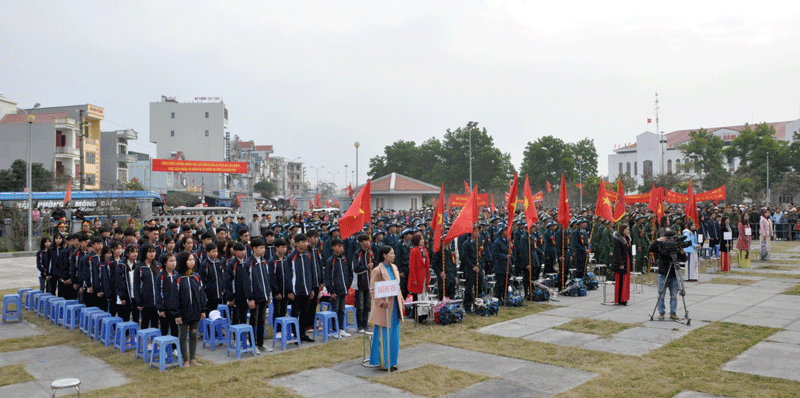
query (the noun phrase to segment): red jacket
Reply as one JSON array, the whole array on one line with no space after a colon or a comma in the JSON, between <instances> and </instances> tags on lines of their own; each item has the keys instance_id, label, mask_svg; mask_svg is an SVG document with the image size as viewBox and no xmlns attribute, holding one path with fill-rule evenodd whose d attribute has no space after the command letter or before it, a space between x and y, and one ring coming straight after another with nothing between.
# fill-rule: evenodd
<instances>
[{"instance_id":1,"label":"red jacket","mask_svg":"<svg viewBox=\"0 0 800 398\"><path fill-rule=\"evenodd\" d=\"M430 263L429 256L426 249L420 246L416 246L410 251L409 266L408 289L409 293L420 294L427 290L430 280Z\"/></svg>"}]
</instances>

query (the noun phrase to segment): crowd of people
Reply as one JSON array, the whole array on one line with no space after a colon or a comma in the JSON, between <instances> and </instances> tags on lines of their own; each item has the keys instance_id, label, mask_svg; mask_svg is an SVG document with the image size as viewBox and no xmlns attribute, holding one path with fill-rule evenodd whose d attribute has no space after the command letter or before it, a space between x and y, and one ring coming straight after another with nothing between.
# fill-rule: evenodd
<instances>
[{"instance_id":1,"label":"crowd of people","mask_svg":"<svg viewBox=\"0 0 800 398\"><path fill-rule=\"evenodd\" d=\"M465 312L473 312L475 299L487 295L504 300L512 276L522 277L520 293L532 300L532 282L544 280L561 290L569 279L582 277L588 270L591 253L598 264L608 264L617 277L615 303L627 304L630 271L647 271L652 264L651 243L667 234L684 235L691 244L687 249L687 281L696 281L699 256L727 258L735 239L741 267L749 261L750 220L747 208L707 206L699 209L700 221L696 226L681 206L669 207L658 221L646 206L633 206L617 223L596 218L592 209L571 209L574 216L565 230L557 221L557 209L541 209L538 221L529 228L522 214L517 214L508 229L508 214L483 210L475 229L434 251L431 209L416 211L377 210L362 231L342 239L337 222L340 213L316 212L278 216L274 222L266 215L253 214L250 223L243 216L205 217L158 218L142 223L129 219L123 228L118 220L85 220L77 233L69 233L62 217L52 238L42 238L37 258L41 289L106 310L122 318L139 322L142 328L159 327L163 333L178 336L187 365L195 365L197 323L222 304L228 304L233 324L246 322L249 312L259 350L269 350L263 346L265 312L271 302L277 318L288 314L299 319L300 333L295 338L308 342L319 300L329 301L344 335L346 298L350 297L356 309L357 330L364 333L373 324L384 337L374 353L378 365L390 369L397 361L386 362L381 350L396 343L405 299L426 300L429 293L451 298L462 295ZM376 300L371 293L375 280L399 280L401 293L397 298ZM762 211L761 240L774 236L769 210ZM446 214L443 235L457 214ZM383 310L390 307L393 319L387 320ZM488 281L493 279L493 292Z\"/></svg>"}]
</instances>

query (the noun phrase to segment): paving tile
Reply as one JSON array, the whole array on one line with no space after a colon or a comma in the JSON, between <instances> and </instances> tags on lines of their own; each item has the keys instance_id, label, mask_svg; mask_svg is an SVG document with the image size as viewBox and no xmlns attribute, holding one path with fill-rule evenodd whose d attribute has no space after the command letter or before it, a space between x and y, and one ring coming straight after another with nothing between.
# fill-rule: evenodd
<instances>
[{"instance_id":1,"label":"paving tile","mask_svg":"<svg viewBox=\"0 0 800 398\"><path fill-rule=\"evenodd\" d=\"M490 379L473 385L448 396L452 398L490 397L528 397L535 398L549 396L549 395L537 390L528 388L503 380Z\"/></svg>"},{"instance_id":2,"label":"paving tile","mask_svg":"<svg viewBox=\"0 0 800 398\"><path fill-rule=\"evenodd\" d=\"M9 322L4 325L0 325L0 340L6 339L26 337L45 334L44 330L24 320L25 316L35 316L31 311L23 311L23 322Z\"/></svg>"},{"instance_id":3,"label":"paving tile","mask_svg":"<svg viewBox=\"0 0 800 398\"><path fill-rule=\"evenodd\" d=\"M525 337L526 340L535 341L554 344L564 346L570 346L577 347L599 338L599 336L591 334L553 329L547 329L542 331Z\"/></svg>"},{"instance_id":4,"label":"paving tile","mask_svg":"<svg viewBox=\"0 0 800 398\"><path fill-rule=\"evenodd\" d=\"M645 341L614 337L613 337L609 339L600 339L594 340L582 345L582 348L591 350L602 351L616 354L636 356L640 356L645 354L654 349L660 348L663 344Z\"/></svg>"},{"instance_id":5,"label":"paving tile","mask_svg":"<svg viewBox=\"0 0 800 398\"><path fill-rule=\"evenodd\" d=\"M533 390L541 393L545 396L555 395L580 385L592 379L598 375L594 373L533 362L528 362L526 365L503 374L501 378L507 381ZM553 380L559 380L555 384Z\"/></svg>"},{"instance_id":6,"label":"paving tile","mask_svg":"<svg viewBox=\"0 0 800 398\"><path fill-rule=\"evenodd\" d=\"M478 332L488 334L494 334L502 337L517 338L523 337L539 331L544 330L548 326L542 326L536 327L529 325L521 324L511 321L507 321L487 326L479 329ZM567 318L560 318L568 321L570 320Z\"/></svg>"},{"instance_id":7,"label":"paving tile","mask_svg":"<svg viewBox=\"0 0 800 398\"><path fill-rule=\"evenodd\" d=\"M726 398L720 396L707 394L693 391L684 391L674 396L673 398Z\"/></svg>"},{"instance_id":8,"label":"paving tile","mask_svg":"<svg viewBox=\"0 0 800 398\"><path fill-rule=\"evenodd\" d=\"M651 342L660 344L662 345L681 337L688 333L688 331L682 330L661 329L642 327L636 327L634 328L627 329L615 334L614 337Z\"/></svg>"},{"instance_id":9,"label":"paving tile","mask_svg":"<svg viewBox=\"0 0 800 398\"><path fill-rule=\"evenodd\" d=\"M359 385L358 389L346 388L317 395L314 397L327 398L364 398L385 397L410 398L419 397L419 396L394 388L382 384L374 383L366 383L368 384Z\"/></svg>"},{"instance_id":10,"label":"paving tile","mask_svg":"<svg viewBox=\"0 0 800 398\"><path fill-rule=\"evenodd\" d=\"M800 331L782 331L778 332L767 338L768 341L799 345L800 343Z\"/></svg>"},{"instance_id":11,"label":"paving tile","mask_svg":"<svg viewBox=\"0 0 800 398\"><path fill-rule=\"evenodd\" d=\"M0 396L7 398L26 398L39 396L43 397L50 396L50 389L49 387L45 389L39 384L33 381L32 381L10 385L0 387ZM72 393L76 392L73 388Z\"/></svg>"},{"instance_id":12,"label":"paving tile","mask_svg":"<svg viewBox=\"0 0 800 398\"><path fill-rule=\"evenodd\" d=\"M360 389L362 385L369 384L369 382L354 376L347 375L327 368L320 368L318 369L308 370L271 380L270 384L290 389L305 397L311 397L348 387L356 391Z\"/></svg>"},{"instance_id":13,"label":"paving tile","mask_svg":"<svg viewBox=\"0 0 800 398\"><path fill-rule=\"evenodd\" d=\"M553 316L537 314L531 315L515 319L510 321L511 322L524 325L528 325L543 329L544 328L548 328L560 325L571 321L571 319L566 318L558 316Z\"/></svg>"},{"instance_id":14,"label":"paving tile","mask_svg":"<svg viewBox=\"0 0 800 398\"><path fill-rule=\"evenodd\" d=\"M740 313L723 319L722 320L726 322L737 323L747 325L779 328L783 328L790 324L791 321L783 319L765 316L753 316L744 315Z\"/></svg>"},{"instance_id":15,"label":"paving tile","mask_svg":"<svg viewBox=\"0 0 800 398\"><path fill-rule=\"evenodd\" d=\"M800 363L800 345L782 343L766 342L762 341L753 346L724 365L722 369L727 371L745 373L786 379L800 381L800 372L797 371L797 364Z\"/></svg>"},{"instance_id":16,"label":"paving tile","mask_svg":"<svg viewBox=\"0 0 800 398\"><path fill-rule=\"evenodd\" d=\"M571 307L562 307L547 311L539 313L539 315L559 316L564 317L575 318L584 317L584 318L593 316L605 312L598 309L594 309L578 308L569 306Z\"/></svg>"}]
</instances>

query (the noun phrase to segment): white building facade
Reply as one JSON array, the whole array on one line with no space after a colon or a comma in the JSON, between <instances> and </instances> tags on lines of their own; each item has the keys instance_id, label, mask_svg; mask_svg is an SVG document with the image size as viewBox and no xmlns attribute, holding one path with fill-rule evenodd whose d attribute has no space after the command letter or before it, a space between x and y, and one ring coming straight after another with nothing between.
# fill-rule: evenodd
<instances>
[{"instance_id":1,"label":"white building facade","mask_svg":"<svg viewBox=\"0 0 800 398\"><path fill-rule=\"evenodd\" d=\"M637 185L643 185L644 181L665 173L676 173L686 177L697 177L696 173L684 165L692 163L678 147L691 139L689 132L701 130L697 129L675 131L664 135L663 141L658 133L644 132L638 135L634 144L614 149L614 153L608 156L608 181L614 181L621 175L626 174L633 178ZM776 131L774 137L778 140L791 141L794 132L800 131L800 120L769 123ZM745 125L710 128L705 130L722 139L725 147L729 146L745 127ZM719 154L726 166L728 171L735 171L739 165L739 159L732 159L728 161L723 154Z\"/></svg>"}]
</instances>

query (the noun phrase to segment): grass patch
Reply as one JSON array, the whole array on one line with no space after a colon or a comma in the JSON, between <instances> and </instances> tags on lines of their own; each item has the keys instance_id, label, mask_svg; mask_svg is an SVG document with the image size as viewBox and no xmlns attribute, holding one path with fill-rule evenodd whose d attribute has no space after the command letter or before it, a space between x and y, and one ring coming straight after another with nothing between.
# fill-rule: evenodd
<instances>
[{"instance_id":1,"label":"grass patch","mask_svg":"<svg viewBox=\"0 0 800 398\"><path fill-rule=\"evenodd\" d=\"M792 295L800 295L800 285L796 285L782 292L781 293L781 294Z\"/></svg>"},{"instance_id":2,"label":"grass patch","mask_svg":"<svg viewBox=\"0 0 800 398\"><path fill-rule=\"evenodd\" d=\"M781 265L764 265L766 266L761 266L757 268L761 269L776 270L785 271L789 271L799 268L797 267Z\"/></svg>"},{"instance_id":3,"label":"grass patch","mask_svg":"<svg viewBox=\"0 0 800 398\"><path fill-rule=\"evenodd\" d=\"M443 397L490 378L488 376L471 373L453 369L437 365L427 364L407 371L395 372L386 376L373 379L373 381L384 384L388 386L408 391L414 394L430 397Z\"/></svg>"},{"instance_id":4,"label":"grass patch","mask_svg":"<svg viewBox=\"0 0 800 398\"><path fill-rule=\"evenodd\" d=\"M14 364L0 367L0 387L8 385L11 385L25 382L35 380L35 378L27 372L21 364Z\"/></svg>"},{"instance_id":5,"label":"grass patch","mask_svg":"<svg viewBox=\"0 0 800 398\"><path fill-rule=\"evenodd\" d=\"M607 337L634 326L629 324L624 324L608 320L600 320L584 318L577 318L569 322L552 328L562 330L581 333L588 333Z\"/></svg>"},{"instance_id":6,"label":"grass patch","mask_svg":"<svg viewBox=\"0 0 800 398\"><path fill-rule=\"evenodd\" d=\"M753 276L767 278L775 278L796 279L800 279L800 275L790 274L785 274L771 273L761 272L745 271L733 270L728 272L729 276L730 275Z\"/></svg>"},{"instance_id":7,"label":"grass patch","mask_svg":"<svg viewBox=\"0 0 800 398\"><path fill-rule=\"evenodd\" d=\"M730 278L718 277L702 283L718 284L735 285L740 285L744 286L752 284L757 281L751 280L734 278Z\"/></svg>"}]
</instances>

